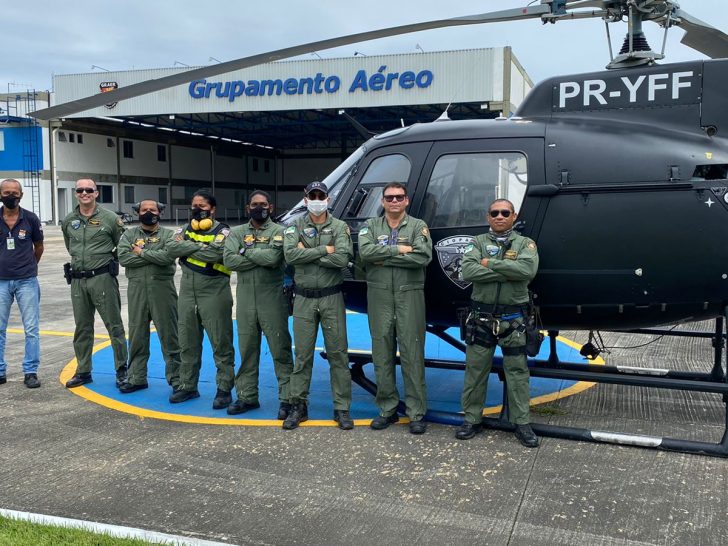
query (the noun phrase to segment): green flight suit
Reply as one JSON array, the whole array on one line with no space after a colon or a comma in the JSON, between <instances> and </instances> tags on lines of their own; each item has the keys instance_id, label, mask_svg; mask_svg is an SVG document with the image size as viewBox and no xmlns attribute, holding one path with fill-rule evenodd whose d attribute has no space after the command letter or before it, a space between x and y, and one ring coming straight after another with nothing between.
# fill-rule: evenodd
<instances>
[{"instance_id":1,"label":"green flight suit","mask_svg":"<svg viewBox=\"0 0 728 546\"><path fill-rule=\"evenodd\" d=\"M405 389L405 401L407 416L413 421L422 419L427 409L427 395L425 383L424 351L426 331L424 288L426 267L432 259L432 243L427 226L424 221L405 214L398 227L394 229L390 228L385 217L372 218L359 231L359 254L366 269L369 326L372 340L372 354L377 384L376 403L382 416L390 416L395 413L400 399L396 384L395 355L399 343L401 368ZM398 245L411 246L413 250L406 254L399 254Z\"/></svg>"},{"instance_id":2,"label":"green flight suit","mask_svg":"<svg viewBox=\"0 0 728 546\"><path fill-rule=\"evenodd\" d=\"M202 359L202 347L205 331L209 338L217 371L216 377L217 389L230 393L234 384L234 355L232 313L233 300L230 285L230 271L222 265L224 244L229 232L228 227L215 220L212 227L206 231L195 231L189 225L179 229L167 245L169 256L179 257L182 268L182 277L178 301L178 331L180 346L180 377L179 390L191 392L197 390Z\"/></svg>"},{"instance_id":3,"label":"green flight suit","mask_svg":"<svg viewBox=\"0 0 728 546\"><path fill-rule=\"evenodd\" d=\"M236 376L237 399L253 404L259 402L258 388L261 340L261 331L265 334L273 360L275 373L278 381L278 393L280 402L289 402L289 385L293 364L291 338L288 328L288 305L283 292L284 261L283 252L283 228L268 218L260 228L255 228L252 222L233 228L225 243L223 258L225 267L237 272L236 315L238 334L238 349L241 356L241 365Z\"/></svg>"},{"instance_id":4,"label":"green flight suit","mask_svg":"<svg viewBox=\"0 0 728 546\"><path fill-rule=\"evenodd\" d=\"M139 385L147 383L147 365L150 354L149 346L150 338L150 322L153 321L157 332L165 362L165 378L174 389L179 383L180 353L177 326L177 293L174 282L176 268L175 259L169 255L165 247L174 236L174 232L157 224L152 231L146 231L140 226L128 230L122 235L118 249L120 263L125 269L125 274L128 280L127 297L128 305L129 345L129 365L127 380L130 384ZM141 252L138 256L132 252L132 246L141 246Z\"/></svg>"},{"instance_id":5,"label":"green flight suit","mask_svg":"<svg viewBox=\"0 0 728 546\"><path fill-rule=\"evenodd\" d=\"M118 279L107 272L87 278L73 278L71 284L72 306L76 326L73 340L74 350L77 360L77 374L92 373L92 351L94 340L94 314L98 310L110 337L117 372L126 368L128 355L124 328L121 316L121 306ZM71 256L71 266L74 272L88 272L103 268L111 263L116 257L115 251L124 229L123 222L114 212L97 205L90 218L81 214L78 205L61 223L65 246Z\"/></svg>"},{"instance_id":6,"label":"green flight suit","mask_svg":"<svg viewBox=\"0 0 728 546\"><path fill-rule=\"evenodd\" d=\"M480 234L473 244L467 247L462 262L462 278L473 283L472 301L482 304L517 307L527 305L529 301L528 284L535 277L538 267L538 255L536 245L532 240L512 231L506 243L499 243L492 233ZM529 424L529 374L525 349L526 340L525 334L516 330L496 341L503 349L503 366L506 379L509 413L509 418L515 425ZM462 404L466 422L478 425L482 419L482 414L495 347L486 347L476 344L468 344L466 351L466 366ZM511 321L504 320L500 322L498 333L503 335L512 324L518 325L523 319L515 318ZM487 268L480 263L483 258L489 259Z\"/></svg>"},{"instance_id":7,"label":"green flight suit","mask_svg":"<svg viewBox=\"0 0 728 546\"><path fill-rule=\"evenodd\" d=\"M295 349L295 361L290 383L290 403L305 403L308 397L312 375L315 344L319 324L321 325L330 371L334 410L349 411L351 403L351 378L348 359L348 346L346 326L346 312L342 292L320 297L307 297L297 294L294 301L293 322ZM294 281L297 289L318 290L340 286L343 282L343 269L353 260L353 247L348 226L328 213L324 224L313 224L309 213L284 230L284 254L287 263L295 267ZM335 252L327 254L326 245L335 246ZM300 241L306 248L297 248Z\"/></svg>"}]
</instances>

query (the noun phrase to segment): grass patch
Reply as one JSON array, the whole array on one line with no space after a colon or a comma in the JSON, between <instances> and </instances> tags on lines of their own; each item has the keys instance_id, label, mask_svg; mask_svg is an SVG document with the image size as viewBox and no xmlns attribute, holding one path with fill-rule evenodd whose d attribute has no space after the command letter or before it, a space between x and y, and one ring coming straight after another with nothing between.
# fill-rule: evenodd
<instances>
[{"instance_id":1,"label":"grass patch","mask_svg":"<svg viewBox=\"0 0 728 546\"><path fill-rule=\"evenodd\" d=\"M37 524L25 521L0 516L0 546L57 546L62 545L85 546L145 546L154 544L143 540L135 539L123 539L103 534L98 534L83 530Z\"/></svg>"},{"instance_id":2,"label":"grass patch","mask_svg":"<svg viewBox=\"0 0 728 546\"><path fill-rule=\"evenodd\" d=\"M531 412L539 415L548 416L555 416L566 415L570 412L559 407L552 405L538 405L531 408Z\"/></svg>"}]
</instances>

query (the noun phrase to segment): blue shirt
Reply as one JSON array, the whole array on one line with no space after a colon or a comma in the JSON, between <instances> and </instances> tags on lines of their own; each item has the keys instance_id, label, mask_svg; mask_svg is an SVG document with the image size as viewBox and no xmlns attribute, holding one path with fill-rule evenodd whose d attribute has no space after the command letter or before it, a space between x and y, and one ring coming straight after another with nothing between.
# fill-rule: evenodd
<instances>
[{"instance_id":1,"label":"blue shirt","mask_svg":"<svg viewBox=\"0 0 728 546\"><path fill-rule=\"evenodd\" d=\"M15 280L36 277L38 273L38 268L34 252L34 243L43 242L43 234L42 225L36 214L21 207L18 220L13 228L9 228L5 221L3 211L4 207L0 207L0 280Z\"/></svg>"}]
</instances>

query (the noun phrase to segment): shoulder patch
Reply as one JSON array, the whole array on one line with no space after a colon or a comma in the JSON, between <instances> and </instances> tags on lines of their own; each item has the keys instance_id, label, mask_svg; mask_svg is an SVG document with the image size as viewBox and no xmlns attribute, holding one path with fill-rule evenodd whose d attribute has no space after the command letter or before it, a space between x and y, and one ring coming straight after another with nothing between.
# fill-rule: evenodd
<instances>
[{"instance_id":1,"label":"shoulder patch","mask_svg":"<svg viewBox=\"0 0 728 546\"><path fill-rule=\"evenodd\" d=\"M427 227L426 226L421 229L421 234L426 237L430 236L429 235L429 232Z\"/></svg>"},{"instance_id":2,"label":"shoulder patch","mask_svg":"<svg viewBox=\"0 0 728 546\"><path fill-rule=\"evenodd\" d=\"M468 253L472 251L475 247L473 244L468 244L465 248L464 253Z\"/></svg>"},{"instance_id":3,"label":"shoulder patch","mask_svg":"<svg viewBox=\"0 0 728 546\"><path fill-rule=\"evenodd\" d=\"M365 226L366 227L362 227L359 231L359 235L365 235L369 232L369 228Z\"/></svg>"},{"instance_id":4,"label":"shoulder patch","mask_svg":"<svg viewBox=\"0 0 728 546\"><path fill-rule=\"evenodd\" d=\"M285 229L284 234L286 235L290 235L295 234L296 230L296 227L294 226L289 226L289 227Z\"/></svg>"},{"instance_id":5,"label":"shoulder patch","mask_svg":"<svg viewBox=\"0 0 728 546\"><path fill-rule=\"evenodd\" d=\"M226 228L225 228L220 231L220 233L225 237L227 237L230 233L230 229Z\"/></svg>"},{"instance_id":6,"label":"shoulder patch","mask_svg":"<svg viewBox=\"0 0 728 546\"><path fill-rule=\"evenodd\" d=\"M178 228L175 232L175 234L182 234L184 229L185 228L182 227Z\"/></svg>"},{"instance_id":7,"label":"shoulder patch","mask_svg":"<svg viewBox=\"0 0 728 546\"><path fill-rule=\"evenodd\" d=\"M529 241L527 245L527 248L531 250L536 250L536 245L533 241Z\"/></svg>"},{"instance_id":8,"label":"shoulder patch","mask_svg":"<svg viewBox=\"0 0 728 546\"><path fill-rule=\"evenodd\" d=\"M345 231L348 236L350 236L351 235L351 231L349 226L347 223L345 226Z\"/></svg>"},{"instance_id":9,"label":"shoulder patch","mask_svg":"<svg viewBox=\"0 0 728 546\"><path fill-rule=\"evenodd\" d=\"M273 241L276 242L280 242L283 240L283 236L281 235L274 235L273 237Z\"/></svg>"},{"instance_id":10,"label":"shoulder patch","mask_svg":"<svg viewBox=\"0 0 728 546\"><path fill-rule=\"evenodd\" d=\"M124 227L124 223L121 217L117 217L116 220L117 225L120 227Z\"/></svg>"},{"instance_id":11,"label":"shoulder patch","mask_svg":"<svg viewBox=\"0 0 728 546\"><path fill-rule=\"evenodd\" d=\"M226 235L222 232L219 232L215 237L214 242L219 243L225 240Z\"/></svg>"}]
</instances>

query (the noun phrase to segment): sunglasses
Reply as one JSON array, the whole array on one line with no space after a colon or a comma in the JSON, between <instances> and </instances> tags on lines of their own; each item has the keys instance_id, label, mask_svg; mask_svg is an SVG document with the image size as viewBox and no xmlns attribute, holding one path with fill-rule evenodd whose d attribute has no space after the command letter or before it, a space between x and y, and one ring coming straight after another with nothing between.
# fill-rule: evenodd
<instances>
[{"instance_id":1,"label":"sunglasses","mask_svg":"<svg viewBox=\"0 0 728 546\"><path fill-rule=\"evenodd\" d=\"M502 209L504 210L491 210L490 209L489 214L491 218L496 218L500 215L505 218L508 218L512 213L511 211L507 209Z\"/></svg>"},{"instance_id":2,"label":"sunglasses","mask_svg":"<svg viewBox=\"0 0 728 546\"><path fill-rule=\"evenodd\" d=\"M390 203L395 201L399 202L403 202L406 198L406 194L398 194L396 195L384 195L383 198L386 202L390 202Z\"/></svg>"},{"instance_id":3,"label":"sunglasses","mask_svg":"<svg viewBox=\"0 0 728 546\"><path fill-rule=\"evenodd\" d=\"M96 189L88 188L76 188L75 191L78 194L86 193L89 194L95 193L97 191Z\"/></svg>"}]
</instances>

